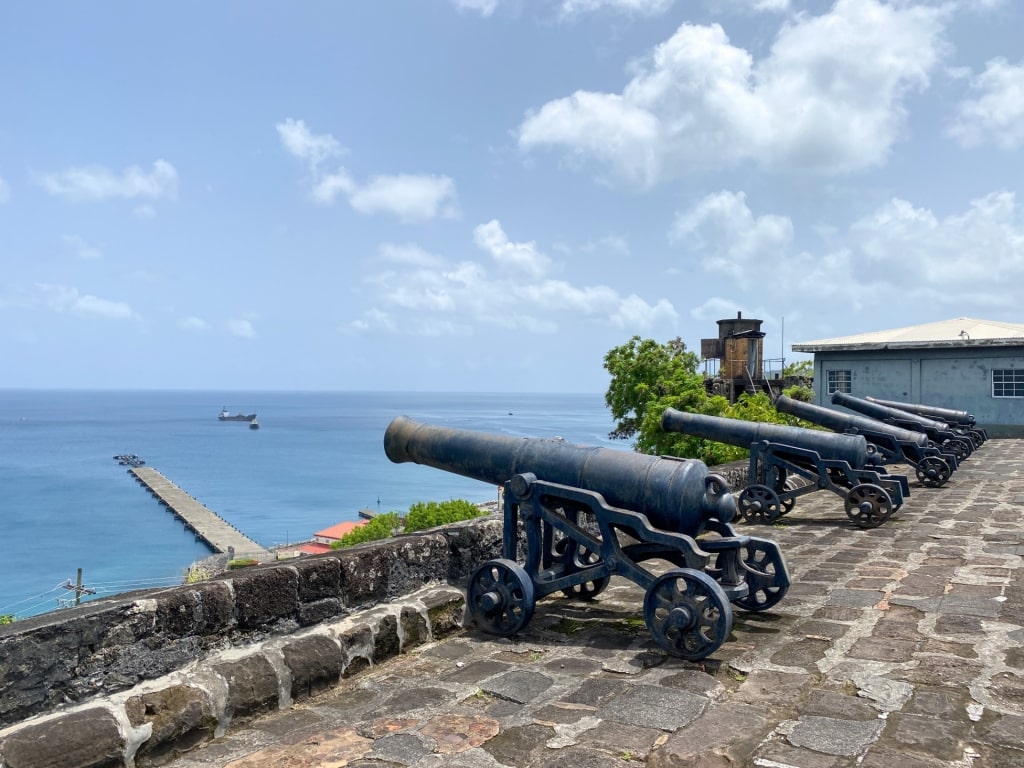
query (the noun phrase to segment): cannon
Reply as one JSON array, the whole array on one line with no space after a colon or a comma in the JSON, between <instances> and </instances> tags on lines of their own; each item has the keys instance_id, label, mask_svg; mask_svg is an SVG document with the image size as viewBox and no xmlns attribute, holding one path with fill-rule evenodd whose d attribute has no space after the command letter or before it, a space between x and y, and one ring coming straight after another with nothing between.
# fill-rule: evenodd
<instances>
[{"instance_id":1,"label":"cannon","mask_svg":"<svg viewBox=\"0 0 1024 768\"><path fill-rule=\"evenodd\" d=\"M840 433L862 435L883 456L883 463L906 463L914 467L917 478L923 486L939 487L945 484L958 465L956 457L935 447L925 434L905 429L857 414L846 414L836 410L793 399L781 394L774 403L777 410Z\"/></svg>"},{"instance_id":2,"label":"cannon","mask_svg":"<svg viewBox=\"0 0 1024 768\"><path fill-rule=\"evenodd\" d=\"M832 394L832 402L869 417L901 428L924 433L928 438L948 452L954 454L960 463L972 454L975 446L970 438L952 430L948 424L892 407L883 405L837 391Z\"/></svg>"},{"instance_id":3,"label":"cannon","mask_svg":"<svg viewBox=\"0 0 1024 768\"><path fill-rule=\"evenodd\" d=\"M402 416L393 420L384 434L384 450L392 463L414 462L503 487L503 556L483 563L471 573L467 587L467 608L473 620L484 632L509 637L524 628L532 617L538 599L556 592L587 601L597 596L617 574L644 588L644 619L654 639L668 654L689 660L703 659L718 649L732 631L733 605L748 611L765 611L783 599L790 585L788 570L775 541L736 534L730 524L737 508L726 482L699 461L648 456L624 451L570 444L558 439L519 438L423 424ZM674 566L661 574L643 564L656 558ZM525 539L525 557L519 561Z\"/></svg>"},{"instance_id":4,"label":"cannon","mask_svg":"<svg viewBox=\"0 0 1024 768\"><path fill-rule=\"evenodd\" d=\"M970 436L977 447L988 439L987 433L982 429L977 427L975 416L965 411L920 404L914 404L887 400L867 396L863 398L870 402L899 409L947 423L953 430Z\"/></svg>"},{"instance_id":5,"label":"cannon","mask_svg":"<svg viewBox=\"0 0 1024 768\"><path fill-rule=\"evenodd\" d=\"M827 489L842 497L847 517L860 528L873 528L882 524L900 507L910 491L906 476L888 474L883 466L873 466L880 460L873 447L861 435L842 435L818 430L687 413L669 408L662 413L661 426L664 431L678 432L750 449L749 485L738 494L738 510L748 522L772 523L780 516L792 510L797 497L821 489ZM803 478L804 483L789 482L798 477Z\"/></svg>"}]
</instances>

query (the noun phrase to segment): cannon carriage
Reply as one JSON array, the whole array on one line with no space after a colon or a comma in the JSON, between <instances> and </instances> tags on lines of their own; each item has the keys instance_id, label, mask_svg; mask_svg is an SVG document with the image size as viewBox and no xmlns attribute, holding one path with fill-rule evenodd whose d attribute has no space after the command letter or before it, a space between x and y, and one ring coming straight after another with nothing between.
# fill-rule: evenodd
<instances>
[{"instance_id":1,"label":"cannon carriage","mask_svg":"<svg viewBox=\"0 0 1024 768\"><path fill-rule=\"evenodd\" d=\"M948 424L953 431L970 437L977 448L988 439L987 431L978 427L975 416L966 411L921 404L916 404L887 400L866 396L864 400L881 405L891 407Z\"/></svg>"},{"instance_id":2,"label":"cannon carriage","mask_svg":"<svg viewBox=\"0 0 1024 768\"><path fill-rule=\"evenodd\" d=\"M606 588L612 576L621 575L645 589L644 620L654 639L668 654L693 661L713 654L730 635L734 606L747 611L765 611L781 601L790 586L788 570L776 542L735 533L730 524L737 507L726 483L699 461L647 456L625 451L574 445L555 439L518 438L424 424L399 416L387 428L384 439L385 454L394 463L413 462L502 486L504 525L501 557L487 561L472 571L467 586L467 608L473 620L484 632L504 636L514 635L530 622L538 599L559 592L571 598L591 600ZM672 567L664 572L652 567L656 559Z\"/></svg>"},{"instance_id":3,"label":"cannon carriage","mask_svg":"<svg viewBox=\"0 0 1024 768\"><path fill-rule=\"evenodd\" d=\"M779 411L832 430L838 433L862 435L879 452L882 463L905 463L914 467L916 476L923 486L939 487L945 484L959 465L956 456L935 446L924 433L909 430L857 414L850 414L793 399L781 394L775 401L775 407Z\"/></svg>"},{"instance_id":4,"label":"cannon carriage","mask_svg":"<svg viewBox=\"0 0 1024 768\"><path fill-rule=\"evenodd\" d=\"M910 491L908 479L902 475L889 474L882 465L875 466L879 456L861 435L842 435L811 429L688 413L669 408L662 415L661 424L663 431L678 432L750 449L749 484L738 495L738 511L749 522L771 523L791 511L798 497L824 488L843 498L846 516L860 528L873 528L882 524L900 507Z\"/></svg>"},{"instance_id":5,"label":"cannon carriage","mask_svg":"<svg viewBox=\"0 0 1024 768\"><path fill-rule=\"evenodd\" d=\"M976 447L974 440L969 436L955 431L945 422L940 421L837 391L832 394L832 403L877 420L905 429L924 433L935 445L939 446L945 451L953 454L961 463L971 455Z\"/></svg>"}]
</instances>

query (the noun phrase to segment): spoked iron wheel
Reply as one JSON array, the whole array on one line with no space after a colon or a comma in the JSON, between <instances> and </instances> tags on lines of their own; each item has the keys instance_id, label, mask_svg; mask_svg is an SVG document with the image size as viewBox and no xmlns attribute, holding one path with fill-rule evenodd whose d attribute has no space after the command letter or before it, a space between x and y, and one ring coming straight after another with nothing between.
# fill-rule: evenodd
<instances>
[{"instance_id":1,"label":"spoked iron wheel","mask_svg":"<svg viewBox=\"0 0 1024 768\"><path fill-rule=\"evenodd\" d=\"M924 485L928 487L939 487L945 484L949 480L951 473L949 466L944 460L935 456L925 456L918 464L915 468L915 473L919 481Z\"/></svg>"},{"instance_id":2,"label":"spoked iron wheel","mask_svg":"<svg viewBox=\"0 0 1024 768\"><path fill-rule=\"evenodd\" d=\"M505 636L515 634L528 624L533 615L535 603L533 582L523 568L513 561L505 559L495 559L486 562L477 568L470 577L467 589L467 601L470 614L477 625L487 633Z\"/></svg>"},{"instance_id":3,"label":"spoked iron wheel","mask_svg":"<svg viewBox=\"0 0 1024 768\"><path fill-rule=\"evenodd\" d=\"M600 562L600 555L582 546L569 546L572 542L567 538L562 538L554 544L553 548L556 559L566 563L570 549L576 553L576 562L572 564L571 571L578 571L585 567ZM571 586L561 590L565 596L585 600L591 600L604 591L610 582L610 576L606 576Z\"/></svg>"},{"instance_id":4,"label":"spoked iron wheel","mask_svg":"<svg viewBox=\"0 0 1024 768\"><path fill-rule=\"evenodd\" d=\"M754 612L767 610L781 601L788 591L789 585L777 585L778 577L786 573L780 550L767 542L760 542L752 539L744 548L743 562L750 570L745 572L745 579L749 589L748 595L732 603L743 610Z\"/></svg>"},{"instance_id":5,"label":"spoked iron wheel","mask_svg":"<svg viewBox=\"0 0 1024 768\"><path fill-rule=\"evenodd\" d=\"M893 512L893 506L890 495L882 488L873 484L864 483L853 486L848 493L845 500L845 508L848 518L859 527L867 529L877 527L886 521Z\"/></svg>"},{"instance_id":6,"label":"spoked iron wheel","mask_svg":"<svg viewBox=\"0 0 1024 768\"><path fill-rule=\"evenodd\" d=\"M647 591L644 600L644 614L647 625L653 637L669 654L687 660L694 661L705 658L719 648L731 632L733 622L732 609L722 590L714 580L703 572L685 568L670 570L658 578Z\"/></svg>"},{"instance_id":7,"label":"spoked iron wheel","mask_svg":"<svg viewBox=\"0 0 1024 768\"><path fill-rule=\"evenodd\" d=\"M778 494L771 488L765 485L755 484L747 487L739 494L738 505L740 513L747 522L771 524L782 514L782 506Z\"/></svg>"},{"instance_id":8,"label":"spoked iron wheel","mask_svg":"<svg viewBox=\"0 0 1024 768\"><path fill-rule=\"evenodd\" d=\"M953 440L948 440L943 447L953 454L959 463L963 462L971 455L972 451L967 441L958 439Z\"/></svg>"}]
</instances>

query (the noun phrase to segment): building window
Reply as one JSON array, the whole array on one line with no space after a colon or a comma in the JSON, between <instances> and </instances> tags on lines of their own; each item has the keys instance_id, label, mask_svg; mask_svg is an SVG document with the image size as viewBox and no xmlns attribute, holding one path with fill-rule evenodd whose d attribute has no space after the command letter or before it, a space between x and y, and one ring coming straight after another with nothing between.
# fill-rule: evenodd
<instances>
[{"instance_id":1,"label":"building window","mask_svg":"<svg viewBox=\"0 0 1024 768\"><path fill-rule=\"evenodd\" d=\"M851 394L852 390L851 384L852 378L852 372L849 370L829 370L827 373L827 394L831 394L837 391L846 394Z\"/></svg>"},{"instance_id":2,"label":"building window","mask_svg":"<svg viewBox=\"0 0 1024 768\"><path fill-rule=\"evenodd\" d=\"M993 369L992 390L992 396L998 398L1024 398L1024 369Z\"/></svg>"}]
</instances>

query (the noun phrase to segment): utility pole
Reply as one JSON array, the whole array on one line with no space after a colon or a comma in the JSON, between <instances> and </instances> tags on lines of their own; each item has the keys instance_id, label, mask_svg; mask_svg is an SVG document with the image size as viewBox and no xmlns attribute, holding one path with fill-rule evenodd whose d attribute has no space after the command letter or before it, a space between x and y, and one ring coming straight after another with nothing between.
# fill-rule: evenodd
<instances>
[{"instance_id":1,"label":"utility pole","mask_svg":"<svg viewBox=\"0 0 1024 768\"><path fill-rule=\"evenodd\" d=\"M70 579L62 587L75 593L75 597L73 603L74 607L80 605L82 595L92 595L96 594L96 590L83 586L82 572L82 568L78 568L77 573L76 584L72 585ZM59 600L63 607L70 607L72 604L70 599L68 600Z\"/></svg>"}]
</instances>

